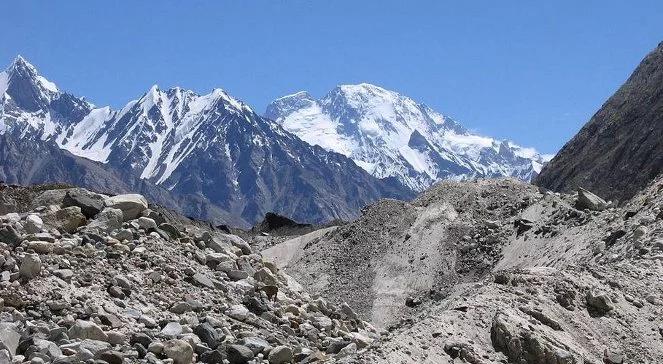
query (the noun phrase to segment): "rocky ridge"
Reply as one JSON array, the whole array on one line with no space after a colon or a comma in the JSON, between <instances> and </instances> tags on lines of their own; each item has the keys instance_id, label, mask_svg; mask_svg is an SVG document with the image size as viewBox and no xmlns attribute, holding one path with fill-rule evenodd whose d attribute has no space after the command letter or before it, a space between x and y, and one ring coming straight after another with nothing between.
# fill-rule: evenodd
<instances>
[{"instance_id":1,"label":"rocky ridge","mask_svg":"<svg viewBox=\"0 0 663 364\"><path fill-rule=\"evenodd\" d=\"M645 57L625 83L608 99L590 120L560 151L542 171L534 183L552 190L568 192L583 187L593 191L606 199L618 201L624 203L654 180L663 169L663 158L661 152L663 146L663 42Z\"/></svg>"},{"instance_id":2,"label":"rocky ridge","mask_svg":"<svg viewBox=\"0 0 663 364\"><path fill-rule=\"evenodd\" d=\"M4 210L0 222L0 362L15 363L192 363L281 363L335 360L362 350L377 338L376 331L371 325L359 319L349 306L332 304L323 299L310 297L297 283L268 261L242 239L150 204L143 196L136 194L106 196L83 189L64 186L24 187L1 185L0 192Z\"/></svg>"}]
</instances>

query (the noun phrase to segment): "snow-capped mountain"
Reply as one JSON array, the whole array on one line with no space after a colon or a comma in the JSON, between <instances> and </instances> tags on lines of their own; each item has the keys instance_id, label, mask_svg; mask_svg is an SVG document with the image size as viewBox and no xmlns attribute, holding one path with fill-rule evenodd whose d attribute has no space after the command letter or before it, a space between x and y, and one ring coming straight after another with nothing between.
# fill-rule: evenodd
<instances>
[{"instance_id":1,"label":"snow-capped mountain","mask_svg":"<svg viewBox=\"0 0 663 364\"><path fill-rule=\"evenodd\" d=\"M486 177L510 176L529 181L539 172L550 156L541 155L531 148L523 148L511 142L478 135L471 133L455 121L410 98L374 85L364 84L338 86L321 99L316 99L306 92L300 92L277 99L268 106L265 115L305 141L342 154L352 159L360 166L378 178L395 177L404 185L416 191L421 191L440 179L463 179Z\"/></svg>"},{"instance_id":2,"label":"snow-capped mountain","mask_svg":"<svg viewBox=\"0 0 663 364\"><path fill-rule=\"evenodd\" d=\"M41 143L52 143L73 154L90 160L167 190L178 199L182 210L192 216L245 225L258 221L266 212L273 211L307 222L319 222L335 218L350 219L365 204L381 197L408 197L411 192L371 176L344 156L304 142L274 122L258 115L250 107L217 88L205 96L179 88L163 90L154 85L138 99L130 102L120 110L95 106L85 100L59 90L57 86L40 75L25 59L18 57L6 71L0 73L0 134Z\"/></svg>"}]
</instances>

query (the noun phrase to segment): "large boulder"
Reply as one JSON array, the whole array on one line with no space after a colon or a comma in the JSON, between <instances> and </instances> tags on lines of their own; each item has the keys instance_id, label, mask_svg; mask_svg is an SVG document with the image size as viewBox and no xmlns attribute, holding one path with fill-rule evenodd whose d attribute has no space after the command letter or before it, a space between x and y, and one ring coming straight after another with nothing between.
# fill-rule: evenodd
<instances>
[{"instance_id":1,"label":"large boulder","mask_svg":"<svg viewBox=\"0 0 663 364\"><path fill-rule=\"evenodd\" d=\"M6 349L12 356L16 354L17 347L18 347L21 336L17 329L15 325L11 323L0 323L0 349Z\"/></svg>"},{"instance_id":2,"label":"large boulder","mask_svg":"<svg viewBox=\"0 0 663 364\"><path fill-rule=\"evenodd\" d=\"M128 221L140 217L142 212L148 208L148 202L141 194L124 194L122 195L118 195L107 198L104 202L105 206L121 210L123 213L123 220Z\"/></svg>"},{"instance_id":3,"label":"large boulder","mask_svg":"<svg viewBox=\"0 0 663 364\"><path fill-rule=\"evenodd\" d=\"M88 218L92 218L104 208L104 202L105 196L91 192L81 188L68 190L62 201L63 207L77 206L80 207L82 213Z\"/></svg>"},{"instance_id":4,"label":"large boulder","mask_svg":"<svg viewBox=\"0 0 663 364\"><path fill-rule=\"evenodd\" d=\"M82 213L80 207L75 206L71 206L61 209L52 209L48 210L41 215L43 222L47 225L60 231L70 233L74 233L78 227L86 224L86 217Z\"/></svg>"},{"instance_id":5,"label":"large boulder","mask_svg":"<svg viewBox=\"0 0 663 364\"><path fill-rule=\"evenodd\" d=\"M582 210L586 209L596 211L603 211L608 207L608 203L600 197L585 189L579 187L576 203L576 208Z\"/></svg>"},{"instance_id":6,"label":"large boulder","mask_svg":"<svg viewBox=\"0 0 663 364\"><path fill-rule=\"evenodd\" d=\"M122 227L123 218L123 214L122 210L114 208L104 208L101 212L97 214L95 218L88 224L86 228L96 230L103 232L109 232L113 230L118 229Z\"/></svg>"},{"instance_id":7,"label":"large boulder","mask_svg":"<svg viewBox=\"0 0 663 364\"><path fill-rule=\"evenodd\" d=\"M525 321L519 320L502 312L498 312L493 319L490 336L493 347L507 356L510 362L517 363L562 363L569 364L578 362L577 358L569 351L567 346L562 343L557 341L554 337L549 337L527 325Z\"/></svg>"}]
</instances>

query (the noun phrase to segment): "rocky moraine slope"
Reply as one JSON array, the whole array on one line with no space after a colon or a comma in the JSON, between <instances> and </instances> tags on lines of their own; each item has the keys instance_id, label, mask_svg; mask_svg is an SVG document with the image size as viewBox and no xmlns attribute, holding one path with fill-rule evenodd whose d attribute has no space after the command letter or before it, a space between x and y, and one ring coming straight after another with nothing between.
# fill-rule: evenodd
<instances>
[{"instance_id":1,"label":"rocky moraine slope","mask_svg":"<svg viewBox=\"0 0 663 364\"><path fill-rule=\"evenodd\" d=\"M359 319L350 306L332 304L320 298L313 299L293 280L267 261L244 240L150 204L141 195L129 194L109 197L78 188L59 186L20 187L3 185L0 191L0 363L192 363L278 363L326 361L351 355L377 338L376 330L368 323Z\"/></svg>"}]
</instances>

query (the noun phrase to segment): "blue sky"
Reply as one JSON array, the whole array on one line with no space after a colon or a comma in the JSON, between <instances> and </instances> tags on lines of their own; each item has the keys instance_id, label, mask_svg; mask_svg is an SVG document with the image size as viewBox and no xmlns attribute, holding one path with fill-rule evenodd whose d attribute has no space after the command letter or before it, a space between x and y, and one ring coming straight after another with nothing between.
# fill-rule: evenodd
<instances>
[{"instance_id":1,"label":"blue sky","mask_svg":"<svg viewBox=\"0 0 663 364\"><path fill-rule=\"evenodd\" d=\"M155 82L163 88L177 85L204 93L217 86L252 105L260 114L272 99L302 89L320 97L337 84L368 82L398 91L453 117L467 127L486 135L507 138L547 153L556 152L625 80L641 59L663 39L663 1L384 1L313 1L309 0L221 1L22 1L5 2L0 13L1 34L0 63L8 64L20 53L61 88L86 97L96 104L119 107L142 94Z\"/></svg>"}]
</instances>

